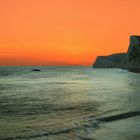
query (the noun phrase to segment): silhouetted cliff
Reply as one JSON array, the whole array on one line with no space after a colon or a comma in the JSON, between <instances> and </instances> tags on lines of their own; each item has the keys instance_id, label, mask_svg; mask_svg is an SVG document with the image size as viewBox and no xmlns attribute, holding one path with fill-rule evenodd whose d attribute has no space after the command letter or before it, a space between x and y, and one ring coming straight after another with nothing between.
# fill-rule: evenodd
<instances>
[{"instance_id":1,"label":"silhouetted cliff","mask_svg":"<svg viewBox=\"0 0 140 140\"><path fill-rule=\"evenodd\" d=\"M140 36L131 36L130 39L130 44L128 50L127 54L128 52L128 63L129 61L128 66L130 68L140 68Z\"/></svg>"},{"instance_id":2,"label":"silhouetted cliff","mask_svg":"<svg viewBox=\"0 0 140 140\"><path fill-rule=\"evenodd\" d=\"M130 43L127 53L118 53L107 56L98 56L96 59L95 63L93 65L94 68L126 68L132 71L136 69L138 71L140 71L140 36L136 36L132 35L134 36L130 36Z\"/></svg>"},{"instance_id":3,"label":"silhouetted cliff","mask_svg":"<svg viewBox=\"0 0 140 140\"><path fill-rule=\"evenodd\" d=\"M114 54L107 56L99 56L97 57L95 62L93 66L93 67L100 68L118 68L122 67L124 59L125 61L126 59L126 53L116 53L118 54Z\"/></svg>"}]
</instances>

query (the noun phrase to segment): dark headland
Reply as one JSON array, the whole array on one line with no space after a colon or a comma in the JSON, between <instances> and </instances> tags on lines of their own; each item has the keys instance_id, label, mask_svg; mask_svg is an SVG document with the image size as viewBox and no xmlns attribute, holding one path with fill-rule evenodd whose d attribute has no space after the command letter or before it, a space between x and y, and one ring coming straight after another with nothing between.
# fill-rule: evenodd
<instances>
[{"instance_id":1,"label":"dark headland","mask_svg":"<svg viewBox=\"0 0 140 140\"><path fill-rule=\"evenodd\" d=\"M107 56L98 56L95 61L93 65L93 68L117 68L128 69L130 71L135 72L139 72L140 74L140 36L133 35L131 36L130 37L130 43L128 49L129 50L125 53L118 53Z\"/></svg>"}]
</instances>

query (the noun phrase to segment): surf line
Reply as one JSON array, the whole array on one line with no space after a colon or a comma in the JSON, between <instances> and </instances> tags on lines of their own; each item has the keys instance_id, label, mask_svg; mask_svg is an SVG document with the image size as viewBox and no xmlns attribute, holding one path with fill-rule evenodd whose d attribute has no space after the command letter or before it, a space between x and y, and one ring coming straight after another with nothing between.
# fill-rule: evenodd
<instances>
[{"instance_id":1,"label":"surf line","mask_svg":"<svg viewBox=\"0 0 140 140\"><path fill-rule=\"evenodd\" d=\"M128 118L136 116L139 116L140 115L140 111L130 111L132 112L128 112L124 113L111 116L98 118L95 118L92 120L90 120L90 122L92 121L95 123L94 125L96 126L93 126L97 129L99 127L98 122L110 122L119 120ZM39 134L27 136L22 136L24 137L20 136L10 137L4 138L0 138L0 140L11 140L20 139L24 139L37 138L45 136L47 137L53 135L57 135L65 133L70 133L72 131L80 129L82 127L73 127L75 128L71 128L58 131L54 132L50 132L42 134ZM90 125L88 126L89 125L84 125L84 129L86 127L90 127ZM95 120L96 122L94 122Z\"/></svg>"},{"instance_id":2,"label":"surf line","mask_svg":"<svg viewBox=\"0 0 140 140\"><path fill-rule=\"evenodd\" d=\"M111 116L106 117L96 118L95 120L103 122L110 122L119 120L128 118L136 116L139 116L140 115L140 111L130 111L132 112L128 112L124 113Z\"/></svg>"}]
</instances>

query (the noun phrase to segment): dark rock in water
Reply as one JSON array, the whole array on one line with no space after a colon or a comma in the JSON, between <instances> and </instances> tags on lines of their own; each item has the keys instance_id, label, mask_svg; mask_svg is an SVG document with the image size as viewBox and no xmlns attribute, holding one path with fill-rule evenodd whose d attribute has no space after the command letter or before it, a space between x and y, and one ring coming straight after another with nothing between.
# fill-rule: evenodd
<instances>
[{"instance_id":1,"label":"dark rock in water","mask_svg":"<svg viewBox=\"0 0 140 140\"><path fill-rule=\"evenodd\" d=\"M98 56L94 64L93 65L94 68L120 68L127 69L132 72L140 72L140 36L137 36L134 35L130 36L130 43L127 53L118 53L108 56Z\"/></svg>"},{"instance_id":2,"label":"dark rock in water","mask_svg":"<svg viewBox=\"0 0 140 140\"><path fill-rule=\"evenodd\" d=\"M32 69L32 71L42 71L39 69Z\"/></svg>"},{"instance_id":3,"label":"dark rock in water","mask_svg":"<svg viewBox=\"0 0 140 140\"><path fill-rule=\"evenodd\" d=\"M137 73L140 73L140 68L129 68L129 71Z\"/></svg>"},{"instance_id":4,"label":"dark rock in water","mask_svg":"<svg viewBox=\"0 0 140 140\"><path fill-rule=\"evenodd\" d=\"M118 54L114 54L107 56L98 56L93 66L95 68L118 68L122 67L123 63L123 62L126 58L127 57L126 53L116 53Z\"/></svg>"}]
</instances>

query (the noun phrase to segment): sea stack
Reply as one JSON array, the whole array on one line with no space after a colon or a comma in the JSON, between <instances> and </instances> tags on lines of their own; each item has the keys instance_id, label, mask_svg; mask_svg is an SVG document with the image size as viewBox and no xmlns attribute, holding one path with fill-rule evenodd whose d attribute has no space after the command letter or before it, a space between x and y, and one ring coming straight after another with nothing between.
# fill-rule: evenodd
<instances>
[{"instance_id":1,"label":"sea stack","mask_svg":"<svg viewBox=\"0 0 140 140\"><path fill-rule=\"evenodd\" d=\"M106 56L98 56L96 59L95 63L93 65L94 68L123 68L128 69L133 72L140 72L140 36L133 35L131 36L130 37L130 42L127 53L117 53L112 55Z\"/></svg>"}]
</instances>

